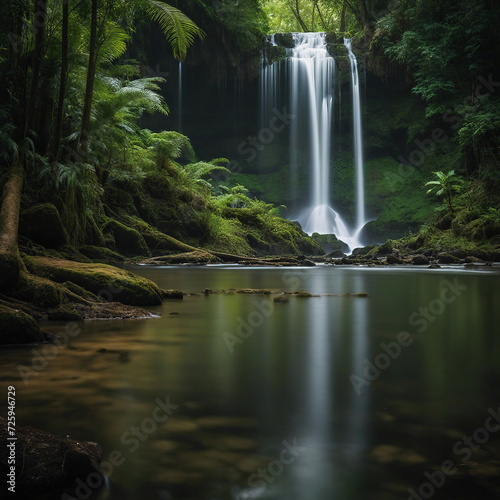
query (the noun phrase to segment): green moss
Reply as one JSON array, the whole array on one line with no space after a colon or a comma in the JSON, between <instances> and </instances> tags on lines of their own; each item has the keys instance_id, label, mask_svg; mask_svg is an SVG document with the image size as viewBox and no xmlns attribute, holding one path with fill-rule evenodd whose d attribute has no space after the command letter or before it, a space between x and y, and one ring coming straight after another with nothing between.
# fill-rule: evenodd
<instances>
[{"instance_id":1,"label":"green moss","mask_svg":"<svg viewBox=\"0 0 500 500\"><path fill-rule=\"evenodd\" d=\"M59 213L54 205L47 203L28 208L21 213L20 222L20 233L35 242L49 248L58 248L68 242L68 236L61 220Z\"/></svg>"},{"instance_id":2,"label":"green moss","mask_svg":"<svg viewBox=\"0 0 500 500\"><path fill-rule=\"evenodd\" d=\"M13 292L13 296L21 300L32 303L37 306L44 308L56 307L61 304L62 298L62 287L59 285L45 278L26 273L23 274L17 287Z\"/></svg>"},{"instance_id":3,"label":"green moss","mask_svg":"<svg viewBox=\"0 0 500 500\"><path fill-rule=\"evenodd\" d=\"M348 252L349 248L348 245L341 241L333 234L329 235L322 235L317 233L313 233L312 237L324 250L327 253L338 251L344 253Z\"/></svg>"},{"instance_id":4,"label":"green moss","mask_svg":"<svg viewBox=\"0 0 500 500\"><path fill-rule=\"evenodd\" d=\"M27 314L21 311L12 309L4 306L0 306L0 325L2 325L0 332L0 344L22 344L37 343L46 341L50 338L41 331L35 320Z\"/></svg>"},{"instance_id":5,"label":"green moss","mask_svg":"<svg viewBox=\"0 0 500 500\"><path fill-rule=\"evenodd\" d=\"M114 237L115 243L117 250L125 255L136 256L149 256L149 249L142 235L138 231L119 222L111 219L106 224L103 231L111 233Z\"/></svg>"},{"instance_id":6,"label":"green moss","mask_svg":"<svg viewBox=\"0 0 500 500\"><path fill-rule=\"evenodd\" d=\"M292 33L276 33L274 36L274 40L276 44L282 47L289 48L294 48L295 44Z\"/></svg>"},{"instance_id":7,"label":"green moss","mask_svg":"<svg viewBox=\"0 0 500 500\"><path fill-rule=\"evenodd\" d=\"M85 256L91 260L91 261L103 263L116 262L123 262L124 260L123 256L105 247L101 247L89 245L86 245L79 247L79 251Z\"/></svg>"},{"instance_id":8,"label":"green moss","mask_svg":"<svg viewBox=\"0 0 500 500\"><path fill-rule=\"evenodd\" d=\"M36 275L61 283L69 281L106 300L121 302L128 305L156 305L161 303L161 291L153 282L127 271L105 264L90 264L43 257L25 257L24 260L30 272Z\"/></svg>"},{"instance_id":9,"label":"green moss","mask_svg":"<svg viewBox=\"0 0 500 500\"><path fill-rule=\"evenodd\" d=\"M127 217L126 221L129 227L138 232L154 253L177 252L181 251L184 252L188 252L192 250L190 246L170 236L163 233L159 230L141 219L137 217Z\"/></svg>"}]
</instances>

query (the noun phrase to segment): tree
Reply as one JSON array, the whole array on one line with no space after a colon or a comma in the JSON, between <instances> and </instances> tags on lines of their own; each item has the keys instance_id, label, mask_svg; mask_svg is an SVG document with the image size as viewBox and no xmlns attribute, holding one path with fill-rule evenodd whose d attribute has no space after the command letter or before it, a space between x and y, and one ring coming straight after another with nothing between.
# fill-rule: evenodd
<instances>
[{"instance_id":1,"label":"tree","mask_svg":"<svg viewBox=\"0 0 500 500\"><path fill-rule=\"evenodd\" d=\"M66 0L61 3L51 0L10 0L6 6L5 20L0 20L2 32L11 34L0 38L0 58L3 103L8 101L9 121L0 128L3 135L6 130L14 145L10 154L2 154L2 167L8 169L0 206L0 288L4 292L15 286L25 269L18 250L18 232L20 205L30 155L40 161L31 137L37 137L32 128L44 135L37 141L38 150L48 154L52 160L58 160L64 117L67 83L81 78L82 61L72 65L68 60L68 36L85 39L79 48L88 47L88 57L86 63L86 86L83 99L83 109L79 126L77 159L80 166L84 166L89 146L89 131L92 121L92 106L97 73L113 59L105 51L106 39L133 28L131 12L135 15L141 10L160 23L176 58L183 59L196 37L203 38L204 32L179 10L156 0L138 0L130 10L130 4L111 0L74 2L80 14L72 17ZM128 104L135 100L135 106L151 110L155 100L145 85L128 90ZM57 76L47 71L47 63L60 66L58 98L40 99L41 92L48 96L48 88L57 88ZM62 25L61 42L56 50L57 32ZM70 114L78 116L81 103L77 103ZM49 142L45 129L50 129L54 135ZM90 24L85 11L90 3ZM6 60L1 55L7 53L10 59ZM49 125L55 115L54 126ZM82 217L86 217L86 210L82 210ZM39 81L44 74L43 86ZM161 102L159 108L164 108Z\"/></svg>"},{"instance_id":2,"label":"tree","mask_svg":"<svg viewBox=\"0 0 500 500\"><path fill-rule=\"evenodd\" d=\"M454 215L454 211L452 203L452 194L460 192L463 182L463 180L457 177L454 170L452 170L446 174L441 171L432 172L434 173L438 180L433 180L426 183L425 186L433 185L426 194L436 191L436 196L444 196L448 204L451 213Z\"/></svg>"}]
</instances>

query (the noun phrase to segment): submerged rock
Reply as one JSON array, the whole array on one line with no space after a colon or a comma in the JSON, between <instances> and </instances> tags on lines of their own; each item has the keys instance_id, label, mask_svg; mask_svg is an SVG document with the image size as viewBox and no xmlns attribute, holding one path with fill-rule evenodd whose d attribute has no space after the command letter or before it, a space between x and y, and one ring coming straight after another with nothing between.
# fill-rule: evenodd
<instances>
[{"instance_id":1,"label":"submerged rock","mask_svg":"<svg viewBox=\"0 0 500 500\"><path fill-rule=\"evenodd\" d=\"M29 427L16 426L16 437L15 446L17 459L16 464L16 493L18 498L36 498L51 491L75 487L77 478L84 482L92 473L92 484L104 483L100 466L103 453L98 444L61 437ZM7 441L7 419L0 417L0 445L4 451L11 442ZM7 462L7 453L2 453L0 457L0 473L5 478L10 466Z\"/></svg>"}]
</instances>

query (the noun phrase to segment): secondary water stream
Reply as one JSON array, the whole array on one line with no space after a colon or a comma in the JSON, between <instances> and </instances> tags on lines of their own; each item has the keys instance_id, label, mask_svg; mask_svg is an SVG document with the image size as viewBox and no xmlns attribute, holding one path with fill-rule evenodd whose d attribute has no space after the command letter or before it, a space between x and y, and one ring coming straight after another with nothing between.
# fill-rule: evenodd
<instances>
[{"instance_id":1,"label":"secondary water stream","mask_svg":"<svg viewBox=\"0 0 500 500\"><path fill-rule=\"evenodd\" d=\"M346 268L327 266L303 269L212 267L138 268L138 272L164 287L196 292L180 301L167 301L155 310L163 314L158 320L82 322L73 341L24 383L17 370L21 364L32 366L34 353L29 349L4 350L0 364L2 386L16 385L18 425L31 425L61 435L101 443L106 461L115 450L125 459L111 473L108 487L100 496L109 500L210 500L280 499L295 500L393 500L410 498L409 487L418 492L426 482L436 489L423 474L437 471L446 458L457 465L456 473L448 477L434 498L470 500L499 498L500 432L490 432L470 455L465 444L455 444L484 426L490 412L500 407L500 311L497 292L498 274L484 271ZM372 297L326 296L307 298L290 297L288 303L274 303L270 296L202 294L203 289L255 288L304 289L314 294L368 292ZM45 324L44 329L59 333L65 325ZM168 401L171 405L168 420L162 421Z\"/></svg>"}]
</instances>

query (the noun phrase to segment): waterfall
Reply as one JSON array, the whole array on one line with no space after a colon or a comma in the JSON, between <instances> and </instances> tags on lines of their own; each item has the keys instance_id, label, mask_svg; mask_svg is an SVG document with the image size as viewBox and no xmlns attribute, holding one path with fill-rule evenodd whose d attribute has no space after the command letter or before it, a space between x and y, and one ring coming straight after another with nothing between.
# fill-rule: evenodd
<instances>
[{"instance_id":1,"label":"waterfall","mask_svg":"<svg viewBox=\"0 0 500 500\"><path fill-rule=\"evenodd\" d=\"M294 47L287 50L287 59L268 64L268 53L264 54L261 66L260 85L260 129L263 133L273 122L273 115L278 111L289 115L290 186L292 198L295 198L300 187L300 170L306 169L310 188L307 205L296 218L306 233L335 234L337 238L347 243L351 250L362 245L359 240L359 234L365 222L363 186L361 128L359 101L359 88L356 69L357 118L355 118L356 209L355 230L349 228L340 215L332 206L330 181L331 171L331 154L333 146L334 104L336 85L336 67L334 58L330 56L327 50L325 33L293 33ZM271 39L272 46L276 45L274 35ZM281 83L286 79L287 86Z\"/></svg>"},{"instance_id":2,"label":"waterfall","mask_svg":"<svg viewBox=\"0 0 500 500\"><path fill-rule=\"evenodd\" d=\"M182 115L183 111L182 106L182 62L179 62L178 77L178 132L182 133Z\"/></svg>"},{"instance_id":3,"label":"waterfall","mask_svg":"<svg viewBox=\"0 0 500 500\"><path fill-rule=\"evenodd\" d=\"M356 57L352 51L351 46L351 39L344 38L344 44L348 50L351 68L352 93L353 109L354 143L355 169L356 177L356 227L359 232L366 222L365 215L364 190L364 177L363 152L361 114L360 97L359 81Z\"/></svg>"}]
</instances>

